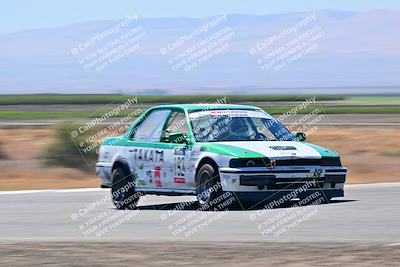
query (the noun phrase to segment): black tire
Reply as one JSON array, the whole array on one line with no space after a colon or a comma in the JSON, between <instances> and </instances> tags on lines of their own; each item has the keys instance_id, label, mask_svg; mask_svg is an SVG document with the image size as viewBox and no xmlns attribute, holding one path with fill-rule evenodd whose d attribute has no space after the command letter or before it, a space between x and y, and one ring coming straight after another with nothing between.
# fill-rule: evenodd
<instances>
[{"instance_id":1,"label":"black tire","mask_svg":"<svg viewBox=\"0 0 400 267\"><path fill-rule=\"evenodd\" d=\"M220 179L217 171L212 165L208 164L204 164L199 170L196 176L196 193L199 205L202 210L208 210L212 209L220 203L214 203L214 201L217 197L221 196L223 192L221 186Z\"/></svg>"},{"instance_id":2,"label":"black tire","mask_svg":"<svg viewBox=\"0 0 400 267\"><path fill-rule=\"evenodd\" d=\"M135 193L135 185L131 175L126 172L124 168L120 167L116 167L112 173L112 184L111 189L112 199L113 203L116 208L121 210L126 209L134 209L138 202L140 197L140 193L138 192Z\"/></svg>"}]
</instances>

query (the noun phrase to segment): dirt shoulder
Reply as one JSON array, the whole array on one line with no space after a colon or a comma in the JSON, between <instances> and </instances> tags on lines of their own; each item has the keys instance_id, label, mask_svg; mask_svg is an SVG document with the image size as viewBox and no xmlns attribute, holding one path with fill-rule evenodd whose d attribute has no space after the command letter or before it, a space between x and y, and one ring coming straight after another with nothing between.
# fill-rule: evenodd
<instances>
[{"instance_id":1,"label":"dirt shoulder","mask_svg":"<svg viewBox=\"0 0 400 267\"><path fill-rule=\"evenodd\" d=\"M60 243L42 242L35 243L0 243L0 266L133 266L225 266L234 267L257 266L378 266L396 266L400 260L400 245L385 246L381 245L358 245L317 243L313 244L307 243L168 243L136 243L125 242L121 243L77 242L64 242Z\"/></svg>"},{"instance_id":2,"label":"dirt shoulder","mask_svg":"<svg viewBox=\"0 0 400 267\"><path fill-rule=\"evenodd\" d=\"M354 184L392 182L400 182L400 129L393 127L355 127L350 128L328 127L322 128L320 127L316 132L309 137L308 142L320 145L336 151L341 155L342 163L348 169L347 184Z\"/></svg>"},{"instance_id":3,"label":"dirt shoulder","mask_svg":"<svg viewBox=\"0 0 400 267\"><path fill-rule=\"evenodd\" d=\"M89 172L74 168L53 167L45 166L41 156L54 137L55 131L50 127L31 128L0 128L0 148L2 157L0 161L0 190L50 189L61 188L75 188L98 187L99 183L95 175L95 171ZM341 154L343 165L349 169L347 184L363 183L400 182L400 131L398 127L349 127L345 128L325 127L319 127L314 133L309 136L307 141L316 144L335 150Z\"/></svg>"},{"instance_id":4,"label":"dirt shoulder","mask_svg":"<svg viewBox=\"0 0 400 267\"><path fill-rule=\"evenodd\" d=\"M85 171L75 168L68 168L52 166L46 166L44 163L43 154L47 147L55 137L55 129L46 127L31 128L21 128L4 128L0 129L0 138L1 143L0 148L3 156L0 160L0 190L20 190L43 189L72 188L77 188L98 187L99 185L94 169L90 172Z\"/></svg>"}]
</instances>

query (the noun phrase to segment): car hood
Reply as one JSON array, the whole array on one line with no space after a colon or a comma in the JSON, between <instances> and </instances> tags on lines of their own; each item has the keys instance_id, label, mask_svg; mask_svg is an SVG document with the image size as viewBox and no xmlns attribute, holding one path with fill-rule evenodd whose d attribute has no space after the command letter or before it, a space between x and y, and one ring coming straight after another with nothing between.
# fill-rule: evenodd
<instances>
[{"instance_id":1,"label":"car hood","mask_svg":"<svg viewBox=\"0 0 400 267\"><path fill-rule=\"evenodd\" d=\"M294 141L231 141L227 142L223 142L207 143L202 146L202 150L239 158L255 158L266 157L274 159L275 158L303 158L318 159L324 157L338 157L337 153L333 151L317 145Z\"/></svg>"}]
</instances>

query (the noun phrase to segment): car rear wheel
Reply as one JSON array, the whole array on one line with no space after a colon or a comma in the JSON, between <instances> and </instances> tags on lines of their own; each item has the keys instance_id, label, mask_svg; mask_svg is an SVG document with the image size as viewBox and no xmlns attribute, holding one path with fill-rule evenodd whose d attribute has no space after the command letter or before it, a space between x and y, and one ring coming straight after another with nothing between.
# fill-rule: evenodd
<instances>
[{"instance_id":1,"label":"car rear wheel","mask_svg":"<svg viewBox=\"0 0 400 267\"><path fill-rule=\"evenodd\" d=\"M197 191L196 193L199 205L202 209L207 210L211 209L220 203L215 203L216 198L223 193L221 186L220 180L217 171L214 167L209 164L204 164L199 170L196 178L196 182L197 186L196 187Z\"/></svg>"},{"instance_id":2,"label":"car rear wheel","mask_svg":"<svg viewBox=\"0 0 400 267\"><path fill-rule=\"evenodd\" d=\"M138 202L140 197L140 193L135 191L135 185L131 175L126 172L124 168L118 166L112 173L112 182L111 191L113 203L117 209L134 209Z\"/></svg>"}]
</instances>

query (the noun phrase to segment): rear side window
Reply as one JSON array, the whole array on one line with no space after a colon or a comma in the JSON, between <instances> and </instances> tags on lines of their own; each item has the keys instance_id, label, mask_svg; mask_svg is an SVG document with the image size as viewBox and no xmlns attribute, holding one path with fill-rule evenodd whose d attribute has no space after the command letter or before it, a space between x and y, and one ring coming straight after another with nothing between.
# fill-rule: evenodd
<instances>
[{"instance_id":1,"label":"rear side window","mask_svg":"<svg viewBox=\"0 0 400 267\"><path fill-rule=\"evenodd\" d=\"M156 142L160 142L161 135L165 122L168 117L170 110L154 110L148 115L146 117L135 130L133 137L134 142L135 141Z\"/></svg>"},{"instance_id":2,"label":"rear side window","mask_svg":"<svg viewBox=\"0 0 400 267\"><path fill-rule=\"evenodd\" d=\"M171 118L167 126L166 131L166 132L171 133L182 133L187 134L188 132L188 130L186 122L186 117L184 113L182 112L174 112L171 114Z\"/></svg>"}]
</instances>

